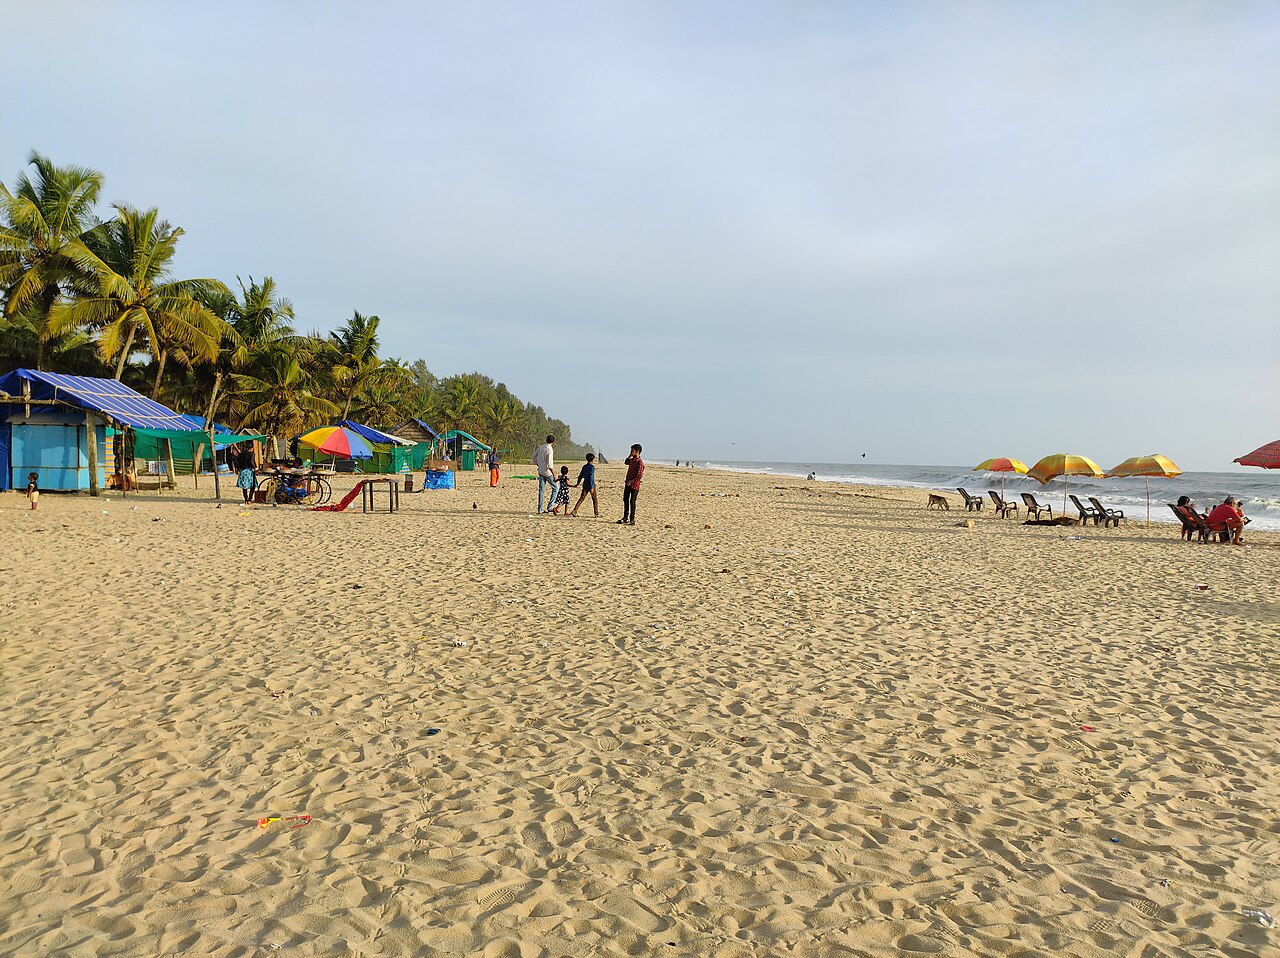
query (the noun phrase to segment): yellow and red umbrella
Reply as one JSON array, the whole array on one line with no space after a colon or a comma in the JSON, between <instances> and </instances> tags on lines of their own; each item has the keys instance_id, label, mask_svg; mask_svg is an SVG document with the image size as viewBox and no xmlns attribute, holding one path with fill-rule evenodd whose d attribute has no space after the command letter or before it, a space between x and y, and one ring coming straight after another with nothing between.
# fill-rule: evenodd
<instances>
[{"instance_id":1,"label":"yellow and red umbrella","mask_svg":"<svg viewBox=\"0 0 1280 958\"><path fill-rule=\"evenodd\" d=\"M1149 477L1173 478L1181 474L1180 468L1165 456L1157 454L1133 457L1119 464L1107 473L1107 477L1143 477L1146 484L1147 506L1147 525L1150 525L1150 502Z\"/></svg>"},{"instance_id":2,"label":"yellow and red umbrella","mask_svg":"<svg viewBox=\"0 0 1280 958\"><path fill-rule=\"evenodd\" d=\"M1069 454L1054 454L1041 458L1026 474L1042 484L1046 484L1051 480L1060 476L1067 477L1074 475L1084 475L1099 479L1105 474L1095 462L1087 457ZM1063 515L1066 511L1067 483L1064 478Z\"/></svg>"},{"instance_id":3,"label":"yellow and red umbrella","mask_svg":"<svg viewBox=\"0 0 1280 958\"><path fill-rule=\"evenodd\" d=\"M373 450L365 439L350 429L338 426L329 426L315 429L299 437L297 442L311 447L321 453L327 453L335 457L358 459L372 458Z\"/></svg>"},{"instance_id":4,"label":"yellow and red umbrella","mask_svg":"<svg viewBox=\"0 0 1280 958\"><path fill-rule=\"evenodd\" d=\"M1280 469L1280 439L1260 447L1244 456L1237 458L1233 462L1247 466L1254 466L1269 469Z\"/></svg>"},{"instance_id":5,"label":"yellow and red umbrella","mask_svg":"<svg viewBox=\"0 0 1280 958\"><path fill-rule=\"evenodd\" d=\"M1005 474L1003 473L1027 474L1029 470L1027 466L1019 460L1005 457L987 459L975 467L973 471L981 471ZM1004 499L1004 476L1001 474L1001 498Z\"/></svg>"}]
</instances>

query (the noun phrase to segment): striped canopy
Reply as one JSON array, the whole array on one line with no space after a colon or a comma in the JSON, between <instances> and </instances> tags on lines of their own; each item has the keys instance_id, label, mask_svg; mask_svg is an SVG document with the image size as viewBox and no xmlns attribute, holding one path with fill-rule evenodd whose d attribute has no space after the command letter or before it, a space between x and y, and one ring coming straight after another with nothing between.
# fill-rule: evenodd
<instances>
[{"instance_id":1,"label":"striped canopy","mask_svg":"<svg viewBox=\"0 0 1280 958\"><path fill-rule=\"evenodd\" d=\"M117 380L63 374L20 368L0 377L0 404L17 404L22 402L24 381L29 384L30 399L39 400L54 400L69 406L92 410L109 417L117 423L128 427L184 431L197 429L190 419L142 395Z\"/></svg>"},{"instance_id":2,"label":"striped canopy","mask_svg":"<svg viewBox=\"0 0 1280 958\"><path fill-rule=\"evenodd\" d=\"M414 442L350 420L342 420L334 425L353 431L370 443L390 445L409 446L415 445Z\"/></svg>"},{"instance_id":3,"label":"striped canopy","mask_svg":"<svg viewBox=\"0 0 1280 958\"><path fill-rule=\"evenodd\" d=\"M367 441L352 430L336 426L316 428L299 437L297 442L314 448L317 452L325 453L338 457L357 459L368 459L373 457L373 450Z\"/></svg>"},{"instance_id":4,"label":"striped canopy","mask_svg":"<svg viewBox=\"0 0 1280 958\"><path fill-rule=\"evenodd\" d=\"M1271 469L1280 468L1280 439L1260 447L1242 457L1234 459L1234 462L1243 465Z\"/></svg>"}]
</instances>

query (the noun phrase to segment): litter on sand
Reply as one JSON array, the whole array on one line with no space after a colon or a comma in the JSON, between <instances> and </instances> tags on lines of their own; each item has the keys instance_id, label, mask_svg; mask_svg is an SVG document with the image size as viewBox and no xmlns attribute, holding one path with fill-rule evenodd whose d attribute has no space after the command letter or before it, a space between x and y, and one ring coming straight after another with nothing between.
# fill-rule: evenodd
<instances>
[{"instance_id":1,"label":"litter on sand","mask_svg":"<svg viewBox=\"0 0 1280 958\"><path fill-rule=\"evenodd\" d=\"M285 817L273 816L260 818L258 821L258 828L264 830L274 823L278 822L285 823L296 823L287 826L291 829L295 829L307 826L311 823L311 816L305 814Z\"/></svg>"},{"instance_id":2,"label":"litter on sand","mask_svg":"<svg viewBox=\"0 0 1280 958\"><path fill-rule=\"evenodd\" d=\"M1266 911L1262 909L1248 908L1243 908L1242 913L1245 917L1256 919L1259 924L1264 927L1273 929L1277 927L1277 922L1275 918Z\"/></svg>"}]
</instances>

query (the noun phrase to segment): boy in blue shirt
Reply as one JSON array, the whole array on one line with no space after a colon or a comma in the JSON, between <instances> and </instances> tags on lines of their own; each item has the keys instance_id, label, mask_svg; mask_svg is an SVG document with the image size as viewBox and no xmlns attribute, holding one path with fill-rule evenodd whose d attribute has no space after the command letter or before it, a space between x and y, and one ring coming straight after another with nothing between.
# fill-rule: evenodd
<instances>
[{"instance_id":1,"label":"boy in blue shirt","mask_svg":"<svg viewBox=\"0 0 1280 958\"><path fill-rule=\"evenodd\" d=\"M581 469L575 485L583 487L580 497L570 514L576 517L578 509L585 500L589 494L593 504L594 516L599 517L596 479L595 478L595 453L587 453L586 461Z\"/></svg>"}]
</instances>

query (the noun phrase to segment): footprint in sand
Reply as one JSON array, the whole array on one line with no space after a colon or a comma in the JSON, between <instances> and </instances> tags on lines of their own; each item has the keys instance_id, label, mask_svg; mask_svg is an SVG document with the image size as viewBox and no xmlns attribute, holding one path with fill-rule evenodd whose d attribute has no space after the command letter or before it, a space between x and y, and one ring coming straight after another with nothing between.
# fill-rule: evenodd
<instances>
[{"instance_id":1,"label":"footprint in sand","mask_svg":"<svg viewBox=\"0 0 1280 958\"><path fill-rule=\"evenodd\" d=\"M519 891L519 886L511 886L493 891L479 899L478 903L483 912L504 908L514 902Z\"/></svg>"},{"instance_id":2,"label":"footprint in sand","mask_svg":"<svg viewBox=\"0 0 1280 958\"><path fill-rule=\"evenodd\" d=\"M554 851L554 847L548 840L541 827L532 823L521 830L521 837L524 844L529 850L542 857L546 857Z\"/></svg>"},{"instance_id":3,"label":"footprint in sand","mask_svg":"<svg viewBox=\"0 0 1280 958\"><path fill-rule=\"evenodd\" d=\"M601 904L603 909L615 915L646 934L653 934L668 927L668 922L655 914L648 908L643 905L634 897L622 891L618 890L607 895Z\"/></svg>"}]
</instances>

